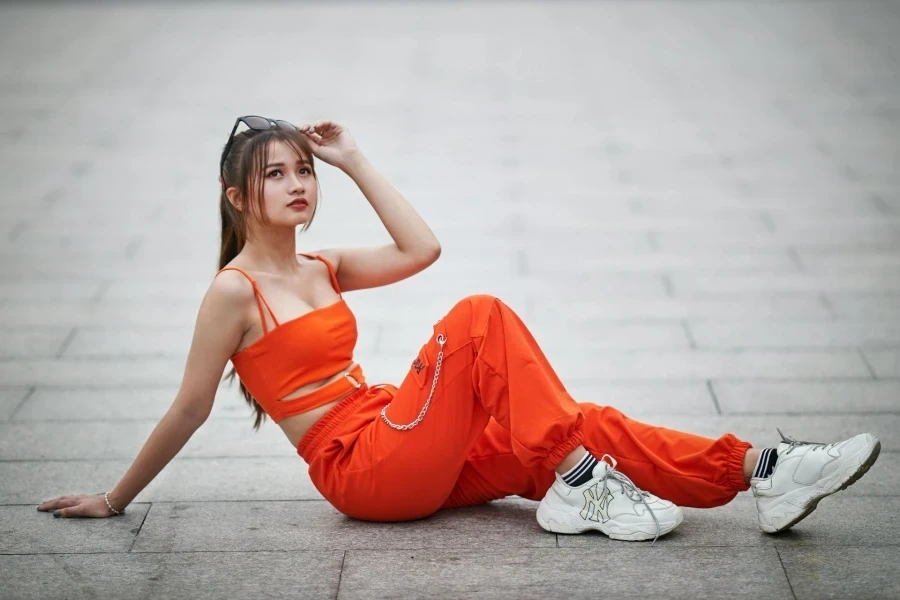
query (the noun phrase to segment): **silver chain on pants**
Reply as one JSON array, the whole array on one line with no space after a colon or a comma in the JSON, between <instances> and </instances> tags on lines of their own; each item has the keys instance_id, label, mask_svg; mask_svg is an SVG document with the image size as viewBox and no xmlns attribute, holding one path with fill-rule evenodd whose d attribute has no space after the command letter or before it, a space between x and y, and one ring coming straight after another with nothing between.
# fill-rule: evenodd
<instances>
[{"instance_id":1,"label":"silver chain on pants","mask_svg":"<svg viewBox=\"0 0 900 600\"><path fill-rule=\"evenodd\" d=\"M384 406L381 412L381 418L388 426L397 430L410 430L417 426L423 419L428 409L437 385L443 358L443 347L446 342L446 337L442 334L438 334L436 341L441 346L436 360L435 371L429 395L421 411L415 420L408 424L404 425L398 425L390 421L386 415L386 411L389 405Z\"/></svg>"}]
</instances>

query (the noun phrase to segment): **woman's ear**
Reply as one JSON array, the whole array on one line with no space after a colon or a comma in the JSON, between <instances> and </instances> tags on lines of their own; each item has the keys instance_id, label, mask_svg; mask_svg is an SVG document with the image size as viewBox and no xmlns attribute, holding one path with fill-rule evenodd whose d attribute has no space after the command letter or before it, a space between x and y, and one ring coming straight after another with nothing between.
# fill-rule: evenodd
<instances>
[{"instance_id":1,"label":"woman's ear","mask_svg":"<svg viewBox=\"0 0 900 600\"><path fill-rule=\"evenodd\" d=\"M240 197L239 190L233 187L226 189L225 194L229 201L235 209L240 212L242 209L242 203Z\"/></svg>"}]
</instances>

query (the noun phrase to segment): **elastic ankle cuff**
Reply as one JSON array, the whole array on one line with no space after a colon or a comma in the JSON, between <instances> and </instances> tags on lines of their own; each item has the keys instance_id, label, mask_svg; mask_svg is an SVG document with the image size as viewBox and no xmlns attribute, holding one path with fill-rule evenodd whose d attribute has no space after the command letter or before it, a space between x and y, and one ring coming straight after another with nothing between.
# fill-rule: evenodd
<instances>
[{"instance_id":1,"label":"elastic ankle cuff","mask_svg":"<svg viewBox=\"0 0 900 600\"><path fill-rule=\"evenodd\" d=\"M745 479L743 470L745 457L748 450L752 448L752 444L740 440L732 434L727 434L727 436L733 444L726 460L725 479L730 488L735 492L740 492L749 489L750 485Z\"/></svg>"},{"instance_id":2,"label":"elastic ankle cuff","mask_svg":"<svg viewBox=\"0 0 900 600\"><path fill-rule=\"evenodd\" d=\"M555 469L562 461L569 454L578 446L583 444L584 438L583 432L579 427L569 439L553 448L541 462L541 467L548 470Z\"/></svg>"}]
</instances>

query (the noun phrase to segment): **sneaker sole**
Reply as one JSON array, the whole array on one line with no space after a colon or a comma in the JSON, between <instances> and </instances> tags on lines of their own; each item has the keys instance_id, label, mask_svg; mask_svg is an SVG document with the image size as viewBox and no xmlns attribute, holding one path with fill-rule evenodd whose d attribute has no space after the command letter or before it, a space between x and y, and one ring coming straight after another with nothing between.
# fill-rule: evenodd
<instances>
[{"instance_id":1,"label":"sneaker sole","mask_svg":"<svg viewBox=\"0 0 900 600\"><path fill-rule=\"evenodd\" d=\"M813 497L809 502L806 508L792 520L785 524L779 527L775 527L763 524L761 519L759 523L762 530L768 533L776 533L787 530L804 519L816 509L820 501L826 497L845 489L860 479L871 467L876 461L880 453L881 447L881 442L877 439L867 458L854 470L841 479L836 482L828 489Z\"/></svg>"},{"instance_id":2,"label":"sneaker sole","mask_svg":"<svg viewBox=\"0 0 900 600\"><path fill-rule=\"evenodd\" d=\"M601 526L573 526L565 523L565 515L560 515L560 519L554 518L553 511L543 507L539 507L536 517L539 524L545 531L570 535L581 534L588 531L597 531L614 540L627 541L641 541L652 540L657 537L656 531L650 532L635 530L631 527L616 528L614 523L609 524L605 529ZM679 509L674 522L660 521L659 537L668 534L680 525L683 520L683 514ZM543 512L550 512L549 516L542 515L541 508L545 508Z\"/></svg>"}]
</instances>

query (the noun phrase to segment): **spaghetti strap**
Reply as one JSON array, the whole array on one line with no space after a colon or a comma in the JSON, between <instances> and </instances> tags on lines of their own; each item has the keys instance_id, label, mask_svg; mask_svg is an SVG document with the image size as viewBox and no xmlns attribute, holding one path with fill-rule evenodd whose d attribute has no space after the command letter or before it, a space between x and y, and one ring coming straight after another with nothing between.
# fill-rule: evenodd
<instances>
[{"instance_id":1,"label":"spaghetti strap","mask_svg":"<svg viewBox=\"0 0 900 600\"><path fill-rule=\"evenodd\" d=\"M240 273L249 280L252 285L262 325L264 336L269 331L263 309L263 304L268 311L276 327L279 326L279 322L259 289L256 281L248 273L241 269L236 267L223 267L217 274L227 270L232 270Z\"/></svg>"},{"instance_id":2,"label":"spaghetti strap","mask_svg":"<svg viewBox=\"0 0 900 600\"><path fill-rule=\"evenodd\" d=\"M299 253L303 256L310 258L317 259L323 262L326 266L329 272L334 290L340 295L342 294L341 290L338 283L336 272L331 262L324 257L320 255L303 253Z\"/></svg>"}]
</instances>

